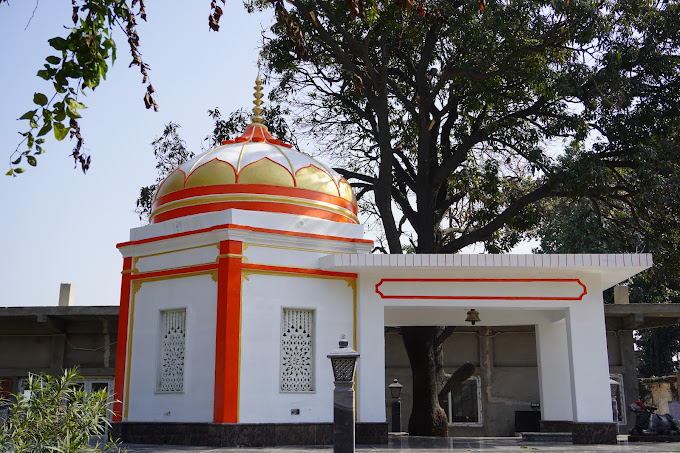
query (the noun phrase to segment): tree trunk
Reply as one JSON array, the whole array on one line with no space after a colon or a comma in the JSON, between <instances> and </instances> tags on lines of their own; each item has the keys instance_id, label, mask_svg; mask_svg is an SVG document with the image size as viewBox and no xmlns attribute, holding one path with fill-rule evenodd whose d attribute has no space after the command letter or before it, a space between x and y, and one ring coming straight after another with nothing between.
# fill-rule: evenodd
<instances>
[{"instance_id":1,"label":"tree trunk","mask_svg":"<svg viewBox=\"0 0 680 453\"><path fill-rule=\"evenodd\" d=\"M408 425L409 434L416 436L439 436L444 437L448 435L448 423L446 414L439 404L438 397L441 377L444 372L443 363L442 337L446 329L442 327L430 326L401 327L402 338L411 364L413 387L412 391L413 405Z\"/></svg>"}]
</instances>

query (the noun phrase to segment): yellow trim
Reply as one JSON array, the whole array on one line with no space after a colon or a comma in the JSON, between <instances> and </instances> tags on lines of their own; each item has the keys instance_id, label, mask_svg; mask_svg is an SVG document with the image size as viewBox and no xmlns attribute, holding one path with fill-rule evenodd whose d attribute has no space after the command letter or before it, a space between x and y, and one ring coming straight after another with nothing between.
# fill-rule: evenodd
<instances>
[{"instance_id":1,"label":"yellow trim","mask_svg":"<svg viewBox=\"0 0 680 453\"><path fill-rule=\"evenodd\" d=\"M155 277L139 277L133 281L143 283L148 282L152 282L173 279L177 278L192 277L202 275L210 275L214 274L214 278L217 278L218 269L213 269L207 270L188 272L174 275L161 276Z\"/></svg>"},{"instance_id":2,"label":"yellow trim","mask_svg":"<svg viewBox=\"0 0 680 453\"><path fill-rule=\"evenodd\" d=\"M201 266L207 264L217 263L220 255L214 261L210 261L202 263L166 268L159 268L142 272L139 271L136 266L140 258L145 258L164 255L170 254L178 252L202 248L207 248L211 247L216 246L219 252L219 244L207 244L209 245L204 245L184 248L172 251L158 253L146 255L141 255L133 259L133 268L130 272L134 274L144 273L159 272L163 271L187 268L194 266Z\"/></svg>"},{"instance_id":3,"label":"yellow trim","mask_svg":"<svg viewBox=\"0 0 680 453\"><path fill-rule=\"evenodd\" d=\"M356 278L351 278L353 279L348 279L348 286L352 288L353 296L353 346L358 352L357 337L357 282ZM357 377L358 373L358 369L356 369L354 377L354 411L355 423L358 419L358 404L357 397L358 393L357 389L358 379Z\"/></svg>"},{"instance_id":4,"label":"yellow trim","mask_svg":"<svg viewBox=\"0 0 680 453\"><path fill-rule=\"evenodd\" d=\"M284 196L260 194L259 195L251 194L238 194L225 194L207 195L189 198L167 203L154 210L151 215L153 217L168 211L179 208L189 206L197 206L203 204L227 201L253 201L276 202L301 206L311 207L321 209L344 216L358 223L360 219L349 210L329 203Z\"/></svg>"},{"instance_id":5,"label":"yellow trim","mask_svg":"<svg viewBox=\"0 0 680 453\"><path fill-rule=\"evenodd\" d=\"M241 383L241 379L242 369L241 362L242 350L241 352L242 344L242 326L243 294L243 288L241 284L240 295L240 299L239 301L240 305L239 310L239 345L238 368L239 371L238 376L238 383L237 406L237 418L236 423L239 423L240 419L240 398L242 390Z\"/></svg>"},{"instance_id":6,"label":"yellow trim","mask_svg":"<svg viewBox=\"0 0 680 453\"><path fill-rule=\"evenodd\" d=\"M283 148L275 144L269 144L273 146L274 146L281 155L285 158L289 165L289 170L288 170L293 178L295 188L296 186L297 188L297 179L295 173L296 173L295 168L292 162L285 152L281 149Z\"/></svg>"},{"instance_id":7,"label":"yellow trim","mask_svg":"<svg viewBox=\"0 0 680 453\"><path fill-rule=\"evenodd\" d=\"M129 269L121 271L121 275L122 273L123 275L133 273L133 270L135 269Z\"/></svg>"},{"instance_id":8,"label":"yellow trim","mask_svg":"<svg viewBox=\"0 0 680 453\"><path fill-rule=\"evenodd\" d=\"M137 279L148 279L142 276L145 275L143 274L162 272L180 269L189 269L193 267L198 267L216 263L218 261L212 261L212 262L187 265L180 266L167 268L155 269L141 272L136 269L133 269L135 275L138 276ZM186 275L190 273L196 273L194 272L189 272L180 275ZM141 277L139 276L141 273Z\"/></svg>"},{"instance_id":9,"label":"yellow trim","mask_svg":"<svg viewBox=\"0 0 680 453\"><path fill-rule=\"evenodd\" d=\"M236 170L236 174L237 184L238 182L238 176L241 170L241 165L245 151L245 148L248 143L250 143L250 140L244 142L239 153L239 157L237 163ZM255 133L251 134L251 138L252 140L252 136Z\"/></svg>"},{"instance_id":10,"label":"yellow trim","mask_svg":"<svg viewBox=\"0 0 680 453\"><path fill-rule=\"evenodd\" d=\"M352 277L345 277L309 274L301 274L279 271L268 271L256 269L242 269L242 278L248 279L246 273L250 274L254 273L266 275L287 276L307 278L332 279L339 280L345 280L350 288L352 289L353 301L353 346L358 352L357 339L357 303L358 299L357 294L357 279ZM358 420L358 404L357 397L358 393L356 390L358 388L357 383L357 372L355 372L354 381L355 390L354 394L355 403L354 405L355 415L355 421ZM240 397L240 385L239 387L239 399ZM243 288L241 293L243 295ZM241 334L242 330L238 332Z\"/></svg>"},{"instance_id":11,"label":"yellow trim","mask_svg":"<svg viewBox=\"0 0 680 453\"><path fill-rule=\"evenodd\" d=\"M137 292L141 289L142 282L136 281L131 281L131 292L128 319L128 328L127 349L125 377L125 386L124 390L125 394L123 412L123 420L127 421L128 416L130 387L129 385L130 379L131 355L133 336L134 318L135 300Z\"/></svg>"},{"instance_id":12,"label":"yellow trim","mask_svg":"<svg viewBox=\"0 0 680 453\"><path fill-rule=\"evenodd\" d=\"M136 295L141 288L143 283L148 282L166 280L177 278L190 277L201 275L211 275L213 280L217 283L217 270L209 270L175 275L146 278L142 277L131 282L131 291L128 326L127 354L126 359L125 382L123 410L123 420L126 421L128 417L129 403L131 366L134 319L134 312Z\"/></svg>"},{"instance_id":13,"label":"yellow trim","mask_svg":"<svg viewBox=\"0 0 680 453\"><path fill-rule=\"evenodd\" d=\"M329 275L322 275L302 273L291 272L281 271L276 271L256 269L251 269L245 268L241 270L243 275L257 273L257 274L270 275L282 276L303 277L310 278L329 279L344 280L348 281L348 286L350 280L356 280L352 277L345 277Z\"/></svg>"},{"instance_id":14,"label":"yellow trim","mask_svg":"<svg viewBox=\"0 0 680 453\"><path fill-rule=\"evenodd\" d=\"M225 254L221 254L217 256L216 262L217 262L222 258L243 258L243 255L241 254L236 254L229 253Z\"/></svg>"},{"instance_id":15,"label":"yellow trim","mask_svg":"<svg viewBox=\"0 0 680 453\"><path fill-rule=\"evenodd\" d=\"M188 173L186 173L185 178L185 182L186 184L186 180L189 176L199 164L199 163L205 159L211 154L224 145L220 145L210 150L203 155L199 157L195 163L193 164Z\"/></svg>"},{"instance_id":16,"label":"yellow trim","mask_svg":"<svg viewBox=\"0 0 680 453\"><path fill-rule=\"evenodd\" d=\"M219 243L211 243L213 244L208 244L183 248L178 249L169 251L150 254L144 255L140 255L134 258L133 263L133 267L136 266L137 262L140 258L146 258L156 256L164 255L189 250L212 247L217 247L219 252Z\"/></svg>"},{"instance_id":17,"label":"yellow trim","mask_svg":"<svg viewBox=\"0 0 680 453\"><path fill-rule=\"evenodd\" d=\"M244 243L244 247L247 246L273 248L289 250L309 252L315 253L328 254L342 254L347 252L330 251L315 249L303 248L297 247L281 246L264 244L248 243L249 244Z\"/></svg>"}]
</instances>

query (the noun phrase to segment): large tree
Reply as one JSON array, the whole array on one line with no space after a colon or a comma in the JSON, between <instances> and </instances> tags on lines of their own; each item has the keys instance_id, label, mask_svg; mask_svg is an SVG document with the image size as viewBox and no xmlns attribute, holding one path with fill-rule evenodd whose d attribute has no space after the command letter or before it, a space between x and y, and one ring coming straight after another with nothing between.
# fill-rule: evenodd
<instances>
[{"instance_id":1,"label":"large tree","mask_svg":"<svg viewBox=\"0 0 680 453\"><path fill-rule=\"evenodd\" d=\"M534 234L540 241L539 253L577 253L581 252L618 253L653 253L655 263L652 269L631 279L628 283L631 303L655 303L680 302L680 164L677 158L680 122L676 121L675 126L670 128L670 136L653 136L645 145L653 150L659 160L656 165L664 170L656 173L641 173L643 180L638 185L639 189L629 198L602 203L595 199L570 199L548 200L542 203L544 212ZM639 375L645 377L665 375L675 372L674 358L680 351L680 325L638 330L635 340L637 348L643 354L638 369ZM607 294L606 302L611 302L611 294Z\"/></svg>"},{"instance_id":2,"label":"large tree","mask_svg":"<svg viewBox=\"0 0 680 453\"><path fill-rule=\"evenodd\" d=\"M628 282L631 303L680 303L680 213L678 202L668 203L668 197L678 197L678 173L675 181L663 178L643 189L639 196L647 201L645 208L635 216L621 208L617 213L587 199L575 200L566 199L544 203L545 214L534 234L541 241L536 253L653 253L655 263L652 269L633 278ZM676 369L674 358L680 351L680 325L672 325L637 331L635 338L636 347L641 353L641 359L638 365L638 375L644 377L661 376L674 373ZM607 291L605 299L606 304L613 302L612 291ZM654 224L662 219L662 225Z\"/></svg>"},{"instance_id":3,"label":"large tree","mask_svg":"<svg viewBox=\"0 0 680 453\"><path fill-rule=\"evenodd\" d=\"M269 70L278 77L279 100L292 102L322 149L333 150L342 167L337 170L353 182L368 211L374 213L384 232L383 248L391 253L454 253L471 244L482 243L490 253L511 250L540 220L542 200L565 198L586 198L615 211L623 209L635 217L640 200L633 197L648 180L673 170L666 163L678 161L677 143L670 133L678 116L679 91L680 11L678 0L657 3L635 0L573 1L421 1L397 0L387 3L362 0L276 0L252 5L274 7L278 21L263 51ZM446 435L448 424L436 397L449 378L443 367L441 343L452 330L442 327L402 327L402 337L411 362L414 384L409 433L419 435ZM671 141L662 154L651 142L657 138Z\"/></svg>"}]
</instances>

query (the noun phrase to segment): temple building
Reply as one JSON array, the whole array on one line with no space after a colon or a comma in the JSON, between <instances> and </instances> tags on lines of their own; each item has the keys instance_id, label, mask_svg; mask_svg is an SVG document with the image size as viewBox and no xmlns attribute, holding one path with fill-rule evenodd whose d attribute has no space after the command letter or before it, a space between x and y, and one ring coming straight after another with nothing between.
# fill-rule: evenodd
<instances>
[{"instance_id":1,"label":"temple building","mask_svg":"<svg viewBox=\"0 0 680 453\"><path fill-rule=\"evenodd\" d=\"M262 93L258 77L253 121L242 135L196 157L174 170L157 188L149 225L131 229L129 241L118 244L123 263L115 384L115 426L125 442L229 446L246 445L327 444L332 442L333 376L327 356L343 334L361 355L357 365L356 386L357 443L387 442L386 389L393 377L408 381L401 365L386 369L386 338L390 363L403 362L395 327L435 325L462 326L455 334L463 346L452 348L451 365L472 360L480 369L463 388L478 400L463 412L456 406L475 398L453 395L447 408L454 432L458 423L468 433L488 435L492 423L511 435L516 410L540 408L542 429L570 428L575 443L609 443L616 439L617 423L613 421L607 334L601 292L653 265L651 255L403 255L371 254L373 242L364 238L357 214L357 201L348 182L327 166L271 136L260 115ZM506 380L511 394L490 398L490 369L519 367L519 361L534 371L507 369L492 378ZM474 308L482 319L474 329L465 321L467 312ZM496 358L478 349L493 346ZM497 402L496 412L481 412Z\"/></svg>"}]
</instances>

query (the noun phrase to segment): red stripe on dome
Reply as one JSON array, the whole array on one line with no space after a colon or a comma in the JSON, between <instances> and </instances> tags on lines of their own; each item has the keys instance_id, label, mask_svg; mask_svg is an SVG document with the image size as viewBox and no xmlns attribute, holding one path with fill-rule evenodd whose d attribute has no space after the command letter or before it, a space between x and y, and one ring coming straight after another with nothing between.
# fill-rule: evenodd
<instances>
[{"instance_id":1,"label":"red stripe on dome","mask_svg":"<svg viewBox=\"0 0 680 453\"><path fill-rule=\"evenodd\" d=\"M206 186L187 188L169 193L154 201L152 208L153 211L168 203L184 199L201 196L225 194L255 194L279 196L284 196L309 200L325 202L348 210L356 215L357 213L357 207L350 202L340 197L306 189L256 184L227 184L223 185Z\"/></svg>"},{"instance_id":2,"label":"red stripe on dome","mask_svg":"<svg viewBox=\"0 0 680 453\"><path fill-rule=\"evenodd\" d=\"M270 212L292 214L309 216L342 223L358 223L352 219L343 215L317 208L283 203L269 202L235 201L208 203L180 207L155 215L150 218L150 223L154 224L181 217L211 212L223 211L229 209L237 209L264 212Z\"/></svg>"}]
</instances>

